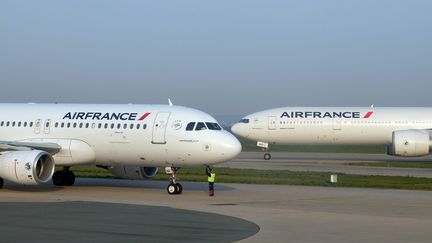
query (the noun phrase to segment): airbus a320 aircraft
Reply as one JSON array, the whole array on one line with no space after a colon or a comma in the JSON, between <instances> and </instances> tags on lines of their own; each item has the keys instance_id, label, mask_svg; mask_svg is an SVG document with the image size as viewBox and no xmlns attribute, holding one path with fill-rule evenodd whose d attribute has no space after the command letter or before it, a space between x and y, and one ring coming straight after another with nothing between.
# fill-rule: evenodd
<instances>
[{"instance_id":1,"label":"airbus a320 aircraft","mask_svg":"<svg viewBox=\"0 0 432 243\"><path fill-rule=\"evenodd\" d=\"M155 176L160 166L165 167L165 171L170 177L170 182L167 188L168 194L180 194L183 188L176 180L176 173L180 167L210 165L227 161L237 156L241 150L241 144L233 135L222 129L214 118L204 112L186 107L167 105L83 105L61 104L0 104L0 188L3 184L3 178L20 184L35 185L48 182L52 179L53 184L60 186L74 185L75 175L69 170L71 166L90 164L105 168L118 177L133 179L147 179ZM65 168L54 173L56 165Z\"/></svg>"},{"instance_id":2,"label":"airbus a320 aircraft","mask_svg":"<svg viewBox=\"0 0 432 243\"><path fill-rule=\"evenodd\" d=\"M259 112L246 116L232 127L232 132L242 137L256 141L258 146L268 150L269 144L294 145L387 145L387 154L395 156L425 156L429 154L432 146L431 138L432 126L432 108L376 108L372 107L367 108L353 107L291 107L271 109ZM267 152L263 159L270 160L272 156Z\"/></svg>"}]
</instances>

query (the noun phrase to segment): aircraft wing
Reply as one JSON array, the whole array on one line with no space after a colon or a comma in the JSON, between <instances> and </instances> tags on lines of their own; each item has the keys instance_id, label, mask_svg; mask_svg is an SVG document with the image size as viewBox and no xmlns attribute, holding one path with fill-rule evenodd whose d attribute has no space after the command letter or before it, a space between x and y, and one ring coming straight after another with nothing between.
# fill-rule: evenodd
<instances>
[{"instance_id":1,"label":"aircraft wing","mask_svg":"<svg viewBox=\"0 0 432 243\"><path fill-rule=\"evenodd\" d=\"M32 142L26 142L6 141L0 141L0 152L9 151L23 151L36 150L40 150L45 151L53 155L57 153L61 150L61 146L55 143Z\"/></svg>"}]
</instances>

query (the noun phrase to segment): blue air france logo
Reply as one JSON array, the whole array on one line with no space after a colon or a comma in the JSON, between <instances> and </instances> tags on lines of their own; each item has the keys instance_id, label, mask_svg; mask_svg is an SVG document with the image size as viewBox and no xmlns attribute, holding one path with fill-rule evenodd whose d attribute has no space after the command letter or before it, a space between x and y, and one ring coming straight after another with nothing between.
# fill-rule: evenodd
<instances>
[{"instance_id":1,"label":"blue air france logo","mask_svg":"<svg viewBox=\"0 0 432 243\"><path fill-rule=\"evenodd\" d=\"M69 112L61 119L66 120L64 119L73 120L113 120L134 121L142 121L146 119L151 113L152 112L147 112L141 116L140 117L138 113L112 113L92 112Z\"/></svg>"},{"instance_id":2,"label":"blue air france logo","mask_svg":"<svg viewBox=\"0 0 432 243\"><path fill-rule=\"evenodd\" d=\"M295 111L291 112L284 112L281 116L280 118L344 118L351 119L349 118L357 119L364 118L366 119L370 118L373 114L374 113L370 111L366 113L366 114L362 116L360 112L318 112L310 111L304 112L298 111Z\"/></svg>"}]
</instances>

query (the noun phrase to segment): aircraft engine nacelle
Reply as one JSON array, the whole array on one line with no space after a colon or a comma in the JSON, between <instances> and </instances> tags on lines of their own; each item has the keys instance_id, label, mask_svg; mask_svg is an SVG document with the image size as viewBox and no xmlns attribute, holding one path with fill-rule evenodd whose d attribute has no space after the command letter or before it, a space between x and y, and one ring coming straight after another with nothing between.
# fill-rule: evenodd
<instances>
[{"instance_id":1,"label":"aircraft engine nacelle","mask_svg":"<svg viewBox=\"0 0 432 243\"><path fill-rule=\"evenodd\" d=\"M55 168L55 162L52 156L48 153L44 151L34 150L29 151L19 151L7 152L1 153L0 158L0 177L7 180L12 181L19 184L28 185L38 185L50 181L54 172Z\"/></svg>"},{"instance_id":2,"label":"aircraft engine nacelle","mask_svg":"<svg viewBox=\"0 0 432 243\"><path fill-rule=\"evenodd\" d=\"M109 167L108 169L112 174L121 178L127 179L138 180L149 179L153 177L157 174L159 168L155 167L147 167L127 166L112 166L114 167Z\"/></svg>"},{"instance_id":3,"label":"aircraft engine nacelle","mask_svg":"<svg viewBox=\"0 0 432 243\"><path fill-rule=\"evenodd\" d=\"M429 155L430 149L430 139L428 131L416 130L405 130L403 131L397 131L393 132L392 140L392 144L388 146L387 153L390 155L406 157L424 156Z\"/></svg>"}]
</instances>

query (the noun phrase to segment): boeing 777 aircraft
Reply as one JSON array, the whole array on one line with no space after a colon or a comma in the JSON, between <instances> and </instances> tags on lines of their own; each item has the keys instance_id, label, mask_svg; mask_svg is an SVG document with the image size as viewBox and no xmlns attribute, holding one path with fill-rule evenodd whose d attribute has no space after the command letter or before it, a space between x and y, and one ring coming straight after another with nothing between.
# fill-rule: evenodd
<instances>
[{"instance_id":1,"label":"boeing 777 aircraft","mask_svg":"<svg viewBox=\"0 0 432 243\"><path fill-rule=\"evenodd\" d=\"M242 137L256 141L258 146L268 150L269 144L294 145L387 145L387 154L395 156L425 156L429 154L432 146L431 138L432 126L432 108L375 108L373 106L368 108L352 107L289 107L272 109L259 112L246 116L232 127L232 132ZM267 153L263 156L267 160L271 159L271 155Z\"/></svg>"},{"instance_id":2,"label":"boeing 777 aircraft","mask_svg":"<svg viewBox=\"0 0 432 243\"><path fill-rule=\"evenodd\" d=\"M156 175L159 166L163 166L170 177L170 182L167 188L168 194L180 194L183 188L176 180L176 172L181 167L210 165L230 160L241 152L241 144L233 135L222 129L214 118L204 112L186 107L167 105L89 105L67 104L0 104L0 188L3 184L3 178L20 184L35 185L52 181L56 185L74 185L75 175L68 169L72 166L91 164L107 169L116 176L132 179L147 179ZM63 170L54 173L55 166L62 166Z\"/></svg>"}]
</instances>

